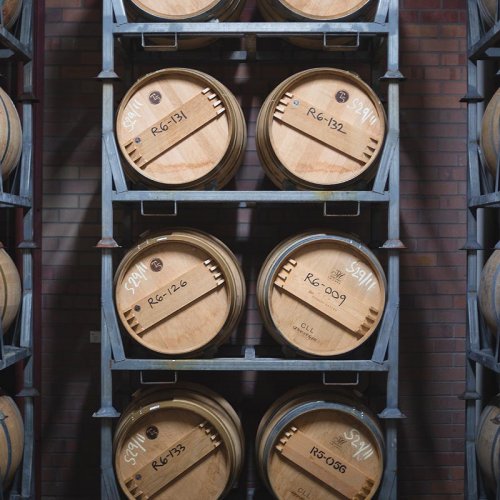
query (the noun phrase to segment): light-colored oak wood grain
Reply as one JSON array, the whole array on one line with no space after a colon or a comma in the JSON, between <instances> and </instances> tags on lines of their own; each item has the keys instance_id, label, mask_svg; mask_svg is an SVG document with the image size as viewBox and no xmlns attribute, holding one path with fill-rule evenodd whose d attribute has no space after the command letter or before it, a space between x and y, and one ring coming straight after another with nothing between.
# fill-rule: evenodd
<instances>
[{"instance_id":1,"label":"light-colored oak wood grain","mask_svg":"<svg viewBox=\"0 0 500 500\"><path fill-rule=\"evenodd\" d=\"M117 425L114 441L115 468L119 484L128 498L152 498L159 499L182 498L188 500L203 500L207 498L223 498L237 479L244 457L243 431L238 417L227 401L207 388L193 384L176 384L167 388L157 388L140 391L132 402L124 411Z\"/></svg>"},{"instance_id":2,"label":"light-colored oak wood grain","mask_svg":"<svg viewBox=\"0 0 500 500\"><path fill-rule=\"evenodd\" d=\"M499 320L500 310L500 250L495 250L488 259L481 273L478 293L479 307L482 314L488 326L490 331L493 335L497 335L497 330L500 326Z\"/></svg>"},{"instance_id":3,"label":"light-colored oak wood grain","mask_svg":"<svg viewBox=\"0 0 500 500\"><path fill-rule=\"evenodd\" d=\"M367 181L375 174L378 157L382 149L386 128L385 112L377 96L360 78L351 73L331 68L314 68L294 75L277 86L264 102L258 117L256 132L257 150L263 167L269 177L281 189L285 181L292 183L298 188L322 190L337 189L361 180Z\"/></svg>"},{"instance_id":4,"label":"light-colored oak wood grain","mask_svg":"<svg viewBox=\"0 0 500 500\"><path fill-rule=\"evenodd\" d=\"M221 344L236 326L242 314L246 293L243 275L236 258L222 242L203 232L182 228L149 237L127 253L117 269L115 281L115 299L120 320L125 329L135 340L151 350L168 355L194 355ZM156 298L159 292L166 295L161 301ZM149 305L151 297L157 303ZM191 279L191 273L197 274Z\"/></svg>"},{"instance_id":5,"label":"light-colored oak wood grain","mask_svg":"<svg viewBox=\"0 0 500 500\"><path fill-rule=\"evenodd\" d=\"M8 489L22 460L24 441L24 428L21 413L12 398L0 392L0 413L3 417L0 423L0 485L3 485L4 491Z\"/></svg>"},{"instance_id":6,"label":"light-colored oak wood grain","mask_svg":"<svg viewBox=\"0 0 500 500\"><path fill-rule=\"evenodd\" d=\"M21 299L21 282L19 274L14 262L4 249L0 249L0 315L3 333L5 334L13 322L17 315L19 310Z\"/></svg>"},{"instance_id":7,"label":"light-colored oak wood grain","mask_svg":"<svg viewBox=\"0 0 500 500\"><path fill-rule=\"evenodd\" d=\"M359 500L375 496L383 474L383 435L374 413L359 401L346 393L340 393L316 386L302 386L287 393L270 407L259 424L256 440L257 459L259 470L267 486L278 499L301 497L324 500L354 498Z\"/></svg>"},{"instance_id":8,"label":"light-colored oak wood grain","mask_svg":"<svg viewBox=\"0 0 500 500\"><path fill-rule=\"evenodd\" d=\"M2 7L2 12L3 24L6 29L10 29L20 16L22 10L23 0L4 0Z\"/></svg>"},{"instance_id":9,"label":"light-colored oak wood grain","mask_svg":"<svg viewBox=\"0 0 500 500\"><path fill-rule=\"evenodd\" d=\"M489 102L485 110L482 120L480 139L480 146L487 166L491 174L495 179L497 168L498 159L500 148L500 89L498 89Z\"/></svg>"},{"instance_id":10,"label":"light-colored oak wood grain","mask_svg":"<svg viewBox=\"0 0 500 500\"><path fill-rule=\"evenodd\" d=\"M361 243L340 234L326 232L298 234L279 245L269 254L260 271L257 283L257 297L259 308L266 328L277 341L293 348L306 355L328 357L346 353L358 347L374 333L381 319L385 305L386 281L383 269L373 253Z\"/></svg>"},{"instance_id":11,"label":"light-colored oak wood grain","mask_svg":"<svg viewBox=\"0 0 500 500\"><path fill-rule=\"evenodd\" d=\"M22 131L19 116L13 102L6 92L0 88L0 172L4 180L17 165L21 156L22 146Z\"/></svg>"},{"instance_id":12,"label":"light-colored oak wood grain","mask_svg":"<svg viewBox=\"0 0 500 500\"><path fill-rule=\"evenodd\" d=\"M185 68L170 68L147 75L134 84L122 100L117 113L116 130L118 141L125 163L125 171L133 181L165 189L184 189L219 188L229 181L241 163L246 143L246 126L241 109L233 94L222 84L205 73ZM210 119L205 119L206 106L198 106L187 114L184 107L208 88L212 90L206 96L212 98ZM153 136L151 130L166 118L169 122L176 113L178 124L170 123L168 131ZM143 149L140 144L147 138L147 144ZM139 157L145 153L146 163ZM147 154L154 144L151 155ZM134 142L140 137L141 143Z\"/></svg>"},{"instance_id":13,"label":"light-colored oak wood grain","mask_svg":"<svg viewBox=\"0 0 500 500\"><path fill-rule=\"evenodd\" d=\"M482 411L477 430L476 439L476 452L478 460L478 464L482 474L482 477L490 491L494 492L498 487L498 475L500 468L500 395L497 394L485 407Z\"/></svg>"}]
</instances>

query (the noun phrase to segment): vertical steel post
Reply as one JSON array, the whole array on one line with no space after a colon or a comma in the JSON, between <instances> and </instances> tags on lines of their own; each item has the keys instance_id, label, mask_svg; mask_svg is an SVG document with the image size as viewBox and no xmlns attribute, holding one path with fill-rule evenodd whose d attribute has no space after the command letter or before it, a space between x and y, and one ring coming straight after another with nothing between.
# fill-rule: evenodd
<instances>
[{"instance_id":1,"label":"vertical steel post","mask_svg":"<svg viewBox=\"0 0 500 500\"><path fill-rule=\"evenodd\" d=\"M113 238L113 206L111 197L113 188L111 170L106 157L106 149L105 138L109 133L113 133L113 81L116 77L114 66L113 10L111 0L103 0L103 39L102 43L103 57L103 64L102 71L99 76L102 82L102 176L101 211L102 237L97 246L101 249L102 254L101 265L101 297L110 296L112 285L112 249L117 246ZM103 307L101 303L101 408L94 416L101 418L101 499L120 499L114 478L112 454L112 419L119 415L113 407L111 360L112 356L110 340Z\"/></svg>"}]
</instances>

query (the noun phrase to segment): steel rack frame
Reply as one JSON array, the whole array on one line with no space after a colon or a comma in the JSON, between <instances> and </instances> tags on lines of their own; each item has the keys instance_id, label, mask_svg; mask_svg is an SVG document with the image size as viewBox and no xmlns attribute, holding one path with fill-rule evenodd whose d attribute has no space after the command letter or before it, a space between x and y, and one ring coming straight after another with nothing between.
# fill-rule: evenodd
<instances>
[{"instance_id":1,"label":"steel rack frame","mask_svg":"<svg viewBox=\"0 0 500 500\"><path fill-rule=\"evenodd\" d=\"M120 415L113 405L113 372L162 370L176 373L183 371L261 371L326 372L386 373L386 407L378 417L385 419L386 457L384 476L379 491L379 499L397 500L397 420L405 417L399 409L398 392L399 332L399 253L404 247L400 240L399 218L399 84L404 78L399 70L398 0L379 0L374 21L365 23L280 23L256 22L170 23L130 23L122 0L103 0L103 59L102 70L98 77L102 83L102 235L97 247L101 249L101 408L93 415L101 420L101 495L103 499L119 499L120 495L114 475L112 448L113 420ZM170 215L176 215L178 205L186 203L218 203L238 205L302 203L323 204L324 215L329 215L330 207L350 203L384 204L387 208L387 240L382 247L387 253L388 297L386 308L370 359L341 359L315 360L261 355L254 347L242 346L240 355L221 356L218 351L212 359L127 359L113 301L113 252L118 246L114 238L114 207L119 204L145 204L158 201L169 203L172 208ZM114 132L114 83L118 78L115 69L115 38L140 39L144 45L145 37L153 34L173 37L172 51L176 50L178 39L187 36L247 37L251 38L323 35L325 52L329 50L329 37L336 34L352 35L358 39L366 37L381 37L387 40L387 70L382 78L388 85L388 131L378 171L371 190L349 191L172 191L138 190L130 188L123 171ZM240 60L248 56L247 52L236 51L229 54L229 60ZM252 60L259 60L259 54L252 53Z\"/></svg>"},{"instance_id":2,"label":"steel rack frame","mask_svg":"<svg viewBox=\"0 0 500 500\"><path fill-rule=\"evenodd\" d=\"M22 115L22 156L16 172L18 189L17 193L4 191L4 186L0 176L0 209L23 208L22 233L22 241L18 246L22 254L22 271L21 275L22 287L21 307L11 345L7 345L0 327L0 371L16 363L23 361L23 388L17 396L23 398L24 447L22 464L9 493L2 493L3 488L0 483L0 498L4 497L13 500L34 498L34 405L33 398L38 394L34 387L32 350L33 346L33 255L31 251L35 248L33 222L34 213L33 202L33 173L34 163L33 144L34 132L33 103L35 102L33 84L33 50L34 44L33 35L34 11L33 0L24 0L20 21L20 33L18 39L0 25L0 62L20 62L22 66L22 94L20 98ZM0 411L0 421L5 417Z\"/></svg>"},{"instance_id":3,"label":"steel rack frame","mask_svg":"<svg viewBox=\"0 0 500 500\"><path fill-rule=\"evenodd\" d=\"M500 208L500 169L497 165L497 174L495 180L487 171L478 142L481 111L480 105L484 100L481 85L481 70L478 66L479 61L500 60L500 22L498 18L493 26L488 30L483 26L477 4L474 0L468 0L468 21L467 40L468 52L467 75L467 93L462 101L467 103L468 129L467 151L468 157L467 198L467 240L464 248L467 253L467 309L466 352L466 388L461 398L465 400L466 421L465 438L465 496L468 500L488 498L478 467L476 455L475 442L479 412L486 403L483 382L485 368L495 374L500 374L500 347L499 332L490 332L486 326L478 307L479 266L482 262L483 243L481 238L484 222L477 214L484 208ZM500 488L497 487L496 499L500 500ZM496 339L491 334L496 333ZM500 248L497 242L496 249Z\"/></svg>"}]
</instances>

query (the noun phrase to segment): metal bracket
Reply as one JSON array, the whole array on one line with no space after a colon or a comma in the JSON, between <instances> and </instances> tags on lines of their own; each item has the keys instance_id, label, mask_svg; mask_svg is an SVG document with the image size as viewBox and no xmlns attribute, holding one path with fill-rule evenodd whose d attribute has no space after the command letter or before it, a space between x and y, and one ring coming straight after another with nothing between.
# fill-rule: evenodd
<instances>
[{"instance_id":1,"label":"metal bracket","mask_svg":"<svg viewBox=\"0 0 500 500\"><path fill-rule=\"evenodd\" d=\"M406 77L397 69L395 70L387 70L387 72L381 77L380 78L381 81L393 81L398 82L405 81Z\"/></svg>"},{"instance_id":2,"label":"metal bracket","mask_svg":"<svg viewBox=\"0 0 500 500\"><path fill-rule=\"evenodd\" d=\"M341 381L333 382L327 381L327 373L330 373L328 372L322 372L322 384L326 386L358 386L359 384L360 378L360 374L359 372L355 372L356 377L354 381ZM336 376L348 374L353 372L346 372L342 373L340 372L336 372Z\"/></svg>"},{"instance_id":3,"label":"metal bracket","mask_svg":"<svg viewBox=\"0 0 500 500\"><path fill-rule=\"evenodd\" d=\"M336 51L341 50L346 51L351 50L353 51L358 49L360 45L360 33L358 32L354 35L352 34L326 33L326 31L323 35L323 50L328 51ZM343 45L343 44L338 45L334 44L330 45L328 43L328 37L331 36L337 39L340 38L352 38L355 36L355 43L351 45L347 44Z\"/></svg>"},{"instance_id":4,"label":"metal bracket","mask_svg":"<svg viewBox=\"0 0 500 500\"><path fill-rule=\"evenodd\" d=\"M177 201L170 202L173 209L169 212L161 212L163 213L155 212L148 212L144 209L147 203L156 203L154 202L140 201L141 209L141 215L147 217L174 217L178 215ZM161 206L163 209L168 202L158 202L155 206Z\"/></svg>"},{"instance_id":5,"label":"metal bracket","mask_svg":"<svg viewBox=\"0 0 500 500\"><path fill-rule=\"evenodd\" d=\"M174 40L174 44L168 45L158 44L150 45L146 43L146 38L144 33L141 33L141 45L145 50L150 51L176 51L179 49L178 40L178 35L175 31L172 35ZM157 34L159 35L152 34L148 34L148 36L157 36L163 38L167 36L164 34Z\"/></svg>"},{"instance_id":6,"label":"metal bracket","mask_svg":"<svg viewBox=\"0 0 500 500\"><path fill-rule=\"evenodd\" d=\"M361 204L358 200L358 202L339 202L335 204L327 202L323 202L323 217L356 217L360 215L361 209ZM335 208L339 208L341 204L343 207L348 206L348 204L356 206L354 212L346 212L348 211L342 212L339 211L335 212L328 212L328 206Z\"/></svg>"},{"instance_id":7,"label":"metal bracket","mask_svg":"<svg viewBox=\"0 0 500 500\"><path fill-rule=\"evenodd\" d=\"M172 373L173 375L173 380L169 381L159 380L147 381L144 376L145 371L141 370L140 373L140 381L141 385L173 385L177 383L178 381L178 372L176 371L170 372L162 371L162 374L168 373Z\"/></svg>"}]
</instances>

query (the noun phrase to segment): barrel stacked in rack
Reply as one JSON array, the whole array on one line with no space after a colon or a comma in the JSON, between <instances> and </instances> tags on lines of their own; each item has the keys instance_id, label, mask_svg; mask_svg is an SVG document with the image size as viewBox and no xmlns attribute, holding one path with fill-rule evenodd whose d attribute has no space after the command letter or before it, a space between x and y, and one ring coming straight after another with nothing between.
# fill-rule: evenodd
<instances>
[{"instance_id":1,"label":"barrel stacked in rack","mask_svg":"<svg viewBox=\"0 0 500 500\"><path fill-rule=\"evenodd\" d=\"M500 147L500 89L498 89L489 102L483 115L482 122L480 140L480 145L485 163L493 178L495 178L497 173Z\"/></svg>"},{"instance_id":2,"label":"barrel stacked in rack","mask_svg":"<svg viewBox=\"0 0 500 500\"><path fill-rule=\"evenodd\" d=\"M481 273L478 295L479 307L482 315L491 333L496 335L500 326L500 250L495 250L488 259Z\"/></svg>"},{"instance_id":3,"label":"barrel stacked in rack","mask_svg":"<svg viewBox=\"0 0 500 500\"><path fill-rule=\"evenodd\" d=\"M219 189L229 181L242 161L246 143L246 126L242 111L234 96L225 86L209 75L195 70L180 68L169 68L147 75L136 82L123 98L117 113L117 138L124 159L125 171L133 181L161 189Z\"/></svg>"},{"instance_id":4,"label":"barrel stacked in rack","mask_svg":"<svg viewBox=\"0 0 500 500\"><path fill-rule=\"evenodd\" d=\"M480 469L487 488L491 491L497 491L500 472L500 394L497 394L483 409L477 429L476 442L476 452Z\"/></svg>"},{"instance_id":5,"label":"barrel stacked in rack","mask_svg":"<svg viewBox=\"0 0 500 500\"><path fill-rule=\"evenodd\" d=\"M372 0L346 0L341 2L329 1L320 2L308 0L258 0L258 8L266 20L282 22L286 21L319 22L334 22L351 20L356 21L365 21L373 19L376 2ZM356 37L336 34L327 38L326 35L314 36L290 37L289 41L298 46L309 49L347 50L349 46L356 49L360 40Z\"/></svg>"},{"instance_id":6,"label":"barrel stacked in rack","mask_svg":"<svg viewBox=\"0 0 500 500\"><path fill-rule=\"evenodd\" d=\"M8 489L22 460L24 440L24 428L22 418L18 408L12 398L5 394L0 389L0 484L4 490Z\"/></svg>"},{"instance_id":7,"label":"barrel stacked in rack","mask_svg":"<svg viewBox=\"0 0 500 500\"><path fill-rule=\"evenodd\" d=\"M259 470L270 491L279 499L298 498L312 498L321 500L350 498L359 500L373 498L382 478L384 457L384 441L377 419L367 407L350 395L330 391L322 387L306 386L291 391L275 402L262 419L257 432L256 449Z\"/></svg>"},{"instance_id":8,"label":"barrel stacked in rack","mask_svg":"<svg viewBox=\"0 0 500 500\"><path fill-rule=\"evenodd\" d=\"M135 340L151 350L172 356L183 355L195 355L221 344L233 330L241 317L245 301L246 291L243 275L235 256L221 241L203 232L189 229L175 229L146 239L128 253L122 261L117 271L115 282L116 289L115 296L119 316L125 329Z\"/></svg>"},{"instance_id":9,"label":"barrel stacked in rack","mask_svg":"<svg viewBox=\"0 0 500 500\"><path fill-rule=\"evenodd\" d=\"M10 173L17 165L21 156L22 144L22 133L20 119L14 104L6 92L0 88L0 173L4 181Z\"/></svg>"},{"instance_id":10,"label":"barrel stacked in rack","mask_svg":"<svg viewBox=\"0 0 500 500\"><path fill-rule=\"evenodd\" d=\"M4 0L2 3L1 10L3 26L7 29L10 29L18 19L20 15L22 8L23 0Z\"/></svg>"},{"instance_id":11,"label":"barrel stacked in rack","mask_svg":"<svg viewBox=\"0 0 500 500\"><path fill-rule=\"evenodd\" d=\"M370 180L375 173L378 157L382 149L385 133L385 112L380 101L372 90L356 75L342 70L330 68L315 68L295 74L277 86L264 102L257 121L256 140L258 153L262 165L270 179L281 189L289 185L299 189L334 190L353 183Z\"/></svg>"},{"instance_id":12,"label":"barrel stacked in rack","mask_svg":"<svg viewBox=\"0 0 500 500\"><path fill-rule=\"evenodd\" d=\"M231 489L238 477L243 462L244 452L243 430L239 418L227 401L207 388L192 384L179 384L172 388L160 388L141 392L124 412L117 426L114 441L115 467L119 483L129 499L141 498L197 500L223 498Z\"/></svg>"},{"instance_id":13,"label":"barrel stacked in rack","mask_svg":"<svg viewBox=\"0 0 500 500\"><path fill-rule=\"evenodd\" d=\"M13 261L4 249L0 248L0 316L2 331L5 334L15 319L20 306L21 296L21 283L19 273Z\"/></svg>"},{"instance_id":14,"label":"barrel stacked in rack","mask_svg":"<svg viewBox=\"0 0 500 500\"><path fill-rule=\"evenodd\" d=\"M222 22L237 21L244 7L245 0L164 0L160 3L156 0L130 0L130 15L135 18L143 19L149 19L166 22ZM183 37L179 40L175 37L173 41L168 35L162 37L154 36L145 41L146 49L156 50L195 49L213 42L216 38L200 37Z\"/></svg>"},{"instance_id":15,"label":"barrel stacked in rack","mask_svg":"<svg viewBox=\"0 0 500 500\"><path fill-rule=\"evenodd\" d=\"M386 280L382 267L371 251L364 245L348 236L329 232L320 233L312 232L300 234L283 242L272 251L262 267L257 284L257 295L259 308L266 327L276 340L306 355L329 357L352 351L370 338L378 325L384 310L386 290Z\"/></svg>"}]
</instances>

